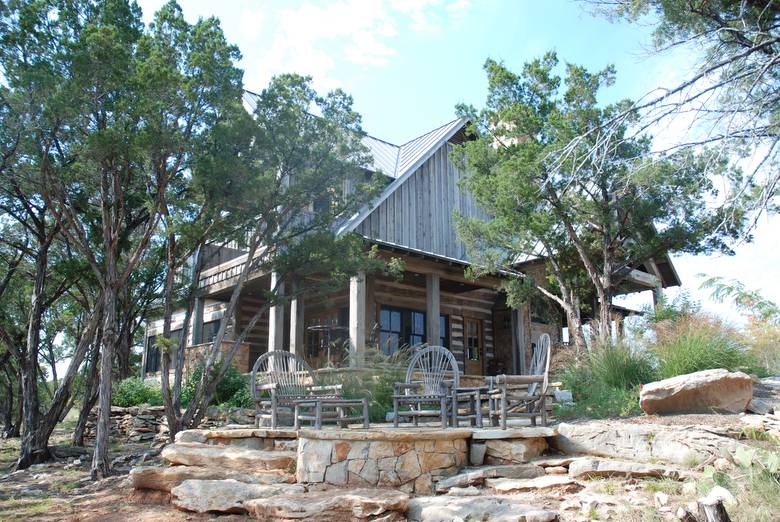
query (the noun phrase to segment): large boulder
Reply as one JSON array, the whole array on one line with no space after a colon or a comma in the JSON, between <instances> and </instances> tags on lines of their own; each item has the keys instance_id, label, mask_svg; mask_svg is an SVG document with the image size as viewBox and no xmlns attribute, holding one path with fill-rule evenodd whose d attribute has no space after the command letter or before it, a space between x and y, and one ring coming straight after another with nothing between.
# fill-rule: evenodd
<instances>
[{"instance_id":1,"label":"large boulder","mask_svg":"<svg viewBox=\"0 0 780 522\"><path fill-rule=\"evenodd\" d=\"M270 470L281 470L290 471L294 470L296 455L293 451L263 451L210 445L199 443L177 443L166 446L161 454L164 459L172 464L190 466L200 466L232 469L249 473L259 472Z\"/></svg>"},{"instance_id":2,"label":"large boulder","mask_svg":"<svg viewBox=\"0 0 780 522\"><path fill-rule=\"evenodd\" d=\"M648 462L660 462L687 466L720 456L722 451L734 451L743 444L734 439L712 433L708 427L691 425L670 426L653 423L637 423L621 420L591 420L586 422L574 423L562 423L557 426L558 435L551 439L551 446L568 455L588 455Z\"/></svg>"},{"instance_id":3,"label":"large boulder","mask_svg":"<svg viewBox=\"0 0 780 522\"><path fill-rule=\"evenodd\" d=\"M556 512L531 506L512 498L484 495L480 497L453 497L449 496L427 497L418 497L411 500L406 516L410 522L457 522L489 520L493 522L550 522L558 520L558 516Z\"/></svg>"},{"instance_id":4,"label":"large boulder","mask_svg":"<svg viewBox=\"0 0 780 522\"><path fill-rule=\"evenodd\" d=\"M753 392L753 382L747 374L740 372L730 372L724 369L714 369L701 371L655 382L644 385L640 394L640 406L646 414L673 414L722 412L731 413L743 413L750 402Z\"/></svg>"},{"instance_id":5,"label":"large boulder","mask_svg":"<svg viewBox=\"0 0 780 522\"><path fill-rule=\"evenodd\" d=\"M409 495L398 490L383 489L359 488L350 490L338 489L254 499L245 502L244 506L253 518L266 521L303 520L310 522L323 522L336 520L367 521L381 520L385 522L405 521L404 514L409 504Z\"/></svg>"},{"instance_id":6,"label":"large boulder","mask_svg":"<svg viewBox=\"0 0 780 522\"><path fill-rule=\"evenodd\" d=\"M274 470L251 473L218 467L188 466L141 466L133 468L130 472L130 480L134 489L147 489L164 491L168 492L186 480L211 480L234 479L245 483L268 484L289 483L294 482L294 475L280 470Z\"/></svg>"},{"instance_id":7,"label":"large boulder","mask_svg":"<svg viewBox=\"0 0 780 522\"><path fill-rule=\"evenodd\" d=\"M305 491L304 486L291 484L279 485L269 485L249 484L231 479L224 480L186 480L171 490L173 504L179 509L201 513L211 512L224 513L244 513L246 509L244 503L248 500L300 493Z\"/></svg>"}]
</instances>

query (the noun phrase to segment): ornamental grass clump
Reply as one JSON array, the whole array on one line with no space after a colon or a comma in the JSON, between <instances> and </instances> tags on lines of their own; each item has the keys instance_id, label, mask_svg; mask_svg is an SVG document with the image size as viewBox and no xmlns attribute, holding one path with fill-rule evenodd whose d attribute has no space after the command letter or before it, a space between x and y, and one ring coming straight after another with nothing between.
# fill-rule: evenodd
<instances>
[{"instance_id":1,"label":"ornamental grass clump","mask_svg":"<svg viewBox=\"0 0 780 522\"><path fill-rule=\"evenodd\" d=\"M654 327L656 339L650 348L658 360L658 372L660 378L668 378L703 370L721 368L731 371L752 371L755 367L753 358L744 345L742 336L735 330L715 318L699 313L682 315L672 320L659 322Z\"/></svg>"}]
</instances>

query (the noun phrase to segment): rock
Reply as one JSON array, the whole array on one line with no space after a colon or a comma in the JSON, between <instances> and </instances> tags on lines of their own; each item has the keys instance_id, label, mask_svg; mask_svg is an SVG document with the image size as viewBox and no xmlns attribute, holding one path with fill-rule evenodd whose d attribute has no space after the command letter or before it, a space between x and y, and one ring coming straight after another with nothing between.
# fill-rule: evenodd
<instances>
[{"instance_id":1,"label":"rock","mask_svg":"<svg viewBox=\"0 0 780 522\"><path fill-rule=\"evenodd\" d=\"M729 470L732 466L731 467L731 462L727 459L723 457L718 457L712 464L714 468L718 471L725 471Z\"/></svg>"},{"instance_id":2,"label":"rock","mask_svg":"<svg viewBox=\"0 0 780 522\"><path fill-rule=\"evenodd\" d=\"M482 443L476 443L472 442L470 446L469 459L471 466L480 466L484 464L485 457L486 453L486 444Z\"/></svg>"},{"instance_id":3,"label":"rock","mask_svg":"<svg viewBox=\"0 0 780 522\"><path fill-rule=\"evenodd\" d=\"M600 459L580 459L571 463L568 470L569 476L573 478L602 477L622 476L627 477L666 477L674 479L678 479L680 475L679 471L660 465L639 463L635 462Z\"/></svg>"},{"instance_id":4,"label":"rock","mask_svg":"<svg viewBox=\"0 0 780 522\"><path fill-rule=\"evenodd\" d=\"M560 403L564 403L564 404L573 402L573 396L571 391L567 390L554 390L554 397L556 402Z\"/></svg>"},{"instance_id":5,"label":"rock","mask_svg":"<svg viewBox=\"0 0 780 522\"><path fill-rule=\"evenodd\" d=\"M244 503L246 510L256 519L268 521L303 520L310 522L323 522L337 520L361 521L365 520L404 521L403 513L408 509L409 496L401 491L381 489L364 489L330 490L316 492L287 494L280 496L250 500Z\"/></svg>"},{"instance_id":6,"label":"rock","mask_svg":"<svg viewBox=\"0 0 780 522\"><path fill-rule=\"evenodd\" d=\"M645 413L651 414L698 413L709 413L716 411L731 413L739 413L744 412L752 397L753 389L752 381L747 374L740 372L729 372L723 369L716 369L697 372L646 384L642 388L640 395L640 406Z\"/></svg>"},{"instance_id":7,"label":"rock","mask_svg":"<svg viewBox=\"0 0 780 522\"><path fill-rule=\"evenodd\" d=\"M165 491L169 491L187 479L211 480L234 479L245 483L262 484L277 484L294 482L294 475L280 470L274 470L250 473L223 468L195 466L144 466L133 468L130 472L130 481L134 489L151 489Z\"/></svg>"},{"instance_id":8,"label":"rock","mask_svg":"<svg viewBox=\"0 0 780 522\"><path fill-rule=\"evenodd\" d=\"M440 497L418 497L411 500L406 515L409 522L454 522L477 521L506 522L550 522L558 520L557 512L538 508L525 504L515 499L490 496L474 497L459 497L442 496Z\"/></svg>"},{"instance_id":9,"label":"rock","mask_svg":"<svg viewBox=\"0 0 780 522\"><path fill-rule=\"evenodd\" d=\"M576 492L580 490L584 487L571 477L558 475L544 475L544 476L528 479L510 479L504 478L490 479L486 479L485 483L487 487L501 494L508 494L551 489L561 490L568 493Z\"/></svg>"},{"instance_id":10,"label":"rock","mask_svg":"<svg viewBox=\"0 0 780 522\"><path fill-rule=\"evenodd\" d=\"M544 470L546 474L555 475L563 475L568 474L568 468L563 466L551 466L553 467L548 467L544 468Z\"/></svg>"},{"instance_id":11,"label":"rock","mask_svg":"<svg viewBox=\"0 0 780 522\"><path fill-rule=\"evenodd\" d=\"M545 474L544 469L538 466L527 464L521 464L518 465L489 466L467 471L441 480L436 485L436 492L441 493L447 492L450 488L478 485L482 485L487 478L512 478L516 479L540 477Z\"/></svg>"},{"instance_id":12,"label":"rock","mask_svg":"<svg viewBox=\"0 0 780 522\"><path fill-rule=\"evenodd\" d=\"M548 447L547 442L545 438L521 438L523 439L495 440L486 440L486 454L485 461L490 464L499 464L526 463L532 459L541 455Z\"/></svg>"},{"instance_id":13,"label":"rock","mask_svg":"<svg viewBox=\"0 0 780 522\"><path fill-rule=\"evenodd\" d=\"M551 427L539 426L533 427L524 427L503 429L495 428L486 428L474 431L472 435L472 440L485 440L498 439L502 440L513 439L531 439L551 437L555 436L557 433L555 429Z\"/></svg>"},{"instance_id":14,"label":"rock","mask_svg":"<svg viewBox=\"0 0 780 522\"><path fill-rule=\"evenodd\" d=\"M753 398L750 402L747 407L747 411L757 414L764 415L774 413L774 407L763 399Z\"/></svg>"},{"instance_id":15,"label":"rock","mask_svg":"<svg viewBox=\"0 0 780 522\"><path fill-rule=\"evenodd\" d=\"M668 506L670 501L670 496L667 494L659 491L654 494L654 502L656 507L659 508Z\"/></svg>"},{"instance_id":16,"label":"rock","mask_svg":"<svg viewBox=\"0 0 780 522\"><path fill-rule=\"evenodd\" d=\"M605 420L574 424L562 423L558 425L558 435L551 439L551 445L564 453L572 455L585 454L604 457L629 459L642 462L656 461L687 466L721 456L722 451L734 452L737 448L745 446L734 439L717 435L695 426L671 426L648 423L634 423L617 420Z\"/></svg>"},{"instance_id":17,"label":"rock","mask_svg":"<svg viewBox=\"0 0 780 522\"><path fill-rule=\"evenodd\" d=\"M462 488L464 487L454 487L448 490L447 494L453 496L479 496L483 493L481 490L473 486Z\"/></svg>"},{"instance_id":18,"label":"rock","mask_svg":"<svg viewBox=\"0 0 780 522\"><path fill-rule=\"evenodd\" d=\"M160 455L170 463L191 466L211 466L219 468L225 468L252 473L259 471L276 470L293 470L296 457L295 453L287 451L260 451L237 448L216 446L194 443L176 443L165 447Z\"/></svg>"},{"instance_id":19,"label":"rock","mask_svg":"<svg viewBox=\"0 0 780 522\"><path fill-rule=\"evenodd\" d=\"M249 484L230 479L223 480L186 480L171 490L172 502L177 508L200 513L210 512L241 513L245 512L244 502L248 500L265 498L280 495L286 495L305 492L304 487L300 485L269 485Z\"/></svg>"},{"instance_id":20,"label":"rock","mask_svg":"<svg viewBox=\"0 0 780 522\"><path fill-rule=\"evenodd\" d=\"M707 502L714 501L720 501L728 505L733 505L738 503L736 499L731 492L722 486L716 485L712 489L705 498L710 500Z\"/></svg>"}]
</instances>

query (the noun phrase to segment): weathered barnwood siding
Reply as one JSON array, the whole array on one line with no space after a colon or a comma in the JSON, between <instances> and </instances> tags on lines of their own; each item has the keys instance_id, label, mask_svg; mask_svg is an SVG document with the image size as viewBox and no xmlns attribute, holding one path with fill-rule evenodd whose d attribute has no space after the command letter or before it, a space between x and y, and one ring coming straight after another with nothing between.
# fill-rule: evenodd
<instances>
[{"instance_id":1,"label":"weathered barnwood siding","mask_svg":"<svg viewBox=\"0 0 780 522\"><path fill-rule=\"evenodd\" d=\"M465 244L456 235L454 213L469 217L486 218L486 214L477 206L473 196L460 188L457 183L466 175L450 163L449 156L453 146L447 143L440 148L358 225L357 231L365 236L453 258L466 260Z\"/></svg>"}]
</instances>

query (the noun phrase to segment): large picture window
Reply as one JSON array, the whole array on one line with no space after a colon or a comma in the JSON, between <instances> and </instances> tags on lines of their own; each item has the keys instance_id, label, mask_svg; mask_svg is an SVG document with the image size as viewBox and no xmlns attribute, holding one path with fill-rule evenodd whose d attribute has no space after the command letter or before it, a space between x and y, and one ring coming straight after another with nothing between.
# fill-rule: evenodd
<instances>
[{"instance_id":1,"label":"large picture window","mask_svg":"<svg viewBox=\"0 0 780 522\"><path fill-rule=\"evenodd\" d=\"M382 352L389 355L403 347L414 346L427 342L426 333L426 313L421 311L386 306L382 306L380 310L380 330L379 341ZM448 317L442 314L439 318L440 330L439 344L446 347L449 341L448 330Z\"/></svg>"}]
</instances>

